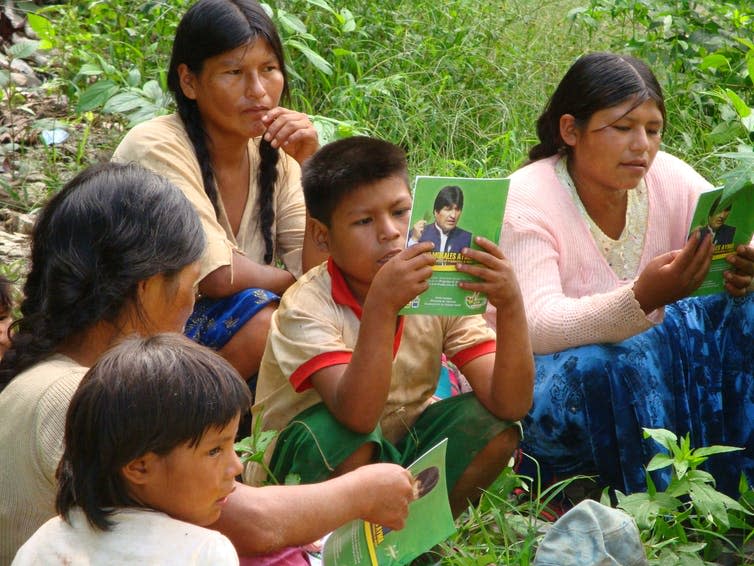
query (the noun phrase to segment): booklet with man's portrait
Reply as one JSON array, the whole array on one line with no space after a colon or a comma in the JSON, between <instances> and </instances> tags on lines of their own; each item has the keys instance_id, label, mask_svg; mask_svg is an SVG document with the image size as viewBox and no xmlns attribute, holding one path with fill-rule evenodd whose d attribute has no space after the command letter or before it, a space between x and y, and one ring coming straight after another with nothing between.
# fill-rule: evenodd
<instances>
[{"instance_id":1,"label":"booklet with man's portrait","mask_svg":"<svg viewBox=\"0 0 754 566\"><path fill-rule=\"evenodd\" d=\"M447 438L443 440L427 451L408 467L413 477L414 499L409 505L409 513L404 528L399 531L393 531L387 527L359 520L352 521L330 534L325 541L320 563L324 566L399 566L408 564L415 558L455 533L455 526L450 509L446 479L446 456Z\"/></svg>"},{"instance_id":2,"label":"booklet with man's portrait","mask_svg":"<svg viewBox=\"0 0 754 566\"><path fill-rule=\"evenodd\" d=\"M499 242L509 185L508 178L487 178L483 179L448 177L417 176L413 192L413 204L407 240L407 247L419 242L431 241L434 245L432 253L436 259L428 290L415 298L401 310L401 315L419 314L455 316L485 313L488 298L483 294L458 288L458 281L477 279L457 270L456 266L461 263L474 263L462 253L464 248L480 249L473 240L477 236L482 236L494 242Z\"/></svg>"},{"instance_id":3,"label":"booklet with man's portrait","mask_svg":"<svg viewBox=\"0 0 754 566\"><path fill-rule=\"evenodd\" d=\"M722 187L703 192L699 198L689 230L689 238L699 235L711 238L713 244L712 261L708 274L700 286L692 295L697 296L717 293L725 291L723 273L733 267L724 259L735 251L740 244L750 244L754 231L754 183L746 183L733 189Z\"/></svg>"}]
</instances>

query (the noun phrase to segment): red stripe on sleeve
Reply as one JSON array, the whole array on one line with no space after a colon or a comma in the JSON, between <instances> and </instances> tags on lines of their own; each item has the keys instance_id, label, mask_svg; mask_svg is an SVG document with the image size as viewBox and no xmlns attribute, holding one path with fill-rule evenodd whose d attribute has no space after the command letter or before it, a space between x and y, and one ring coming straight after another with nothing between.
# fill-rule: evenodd
<instances>
[{"instance_id":1,"label":"red stripe on sleeve","mask_svg":"<svg viewBox=\"0 0 754 566\"><path fill-rule=\"evenodd\" d=\"M310 377L316 372L327 367L350 363L352 356L352 352L340 351L326 352L316 356L298 367L291 375L289 379L290 382L296 392L302 392L312 387Z\"/></svg>"}]
</instances>

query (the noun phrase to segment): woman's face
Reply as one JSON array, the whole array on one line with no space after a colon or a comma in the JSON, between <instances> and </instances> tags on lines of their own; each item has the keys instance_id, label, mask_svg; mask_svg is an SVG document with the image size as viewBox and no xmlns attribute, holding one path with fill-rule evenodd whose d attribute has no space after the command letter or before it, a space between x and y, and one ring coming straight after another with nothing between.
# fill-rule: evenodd
<instances>
[{"instance_id":1,"label":"woman's face","mask_svg":"<svg viewBox=\"0 0 754 566\"><path fill-rule=\"evenodd\" d=\"M162 332L183 332L184 326L194 307L196 292L200 271L199 262L193 262L174 275L169 277L162 273L154 275L140 284L139 300L142 317L130 317L136 320L134 330L142 334L150 334Z\"/></svg>"},{"instance_id":2,"label":"woman's face","mask_svg":"<svg viewBox=\"0 0 754 566\"><path fill-rule=\"evenodd\" d=\"M620 104L595 112L583 128L576 126L571 115L561 116L561 135L572 151L569 160L569 168L579 190L606 191L627 190L635 187L646 174L659 149L663 124L662 114L654 101L648 100L633 108L636 100L630 99Z\"/></svg>"},{"instance_id":3,"label":"woman's face","mask_svg":"<svg viewBox=\"0 0 754 566\"><path fill-rule=\"evenodd\" d=\"M212 141L237 139L244 143L250 138L263 135L265 128L261 118L270 110L278 106L284 87L284 78L279 60L265 39L259 38L249 43L205 60L201 72L194 74L185 64L179 65L178 70L182 90L188 98L196 101L207 133Z\"/></svg>"}]
</instances>

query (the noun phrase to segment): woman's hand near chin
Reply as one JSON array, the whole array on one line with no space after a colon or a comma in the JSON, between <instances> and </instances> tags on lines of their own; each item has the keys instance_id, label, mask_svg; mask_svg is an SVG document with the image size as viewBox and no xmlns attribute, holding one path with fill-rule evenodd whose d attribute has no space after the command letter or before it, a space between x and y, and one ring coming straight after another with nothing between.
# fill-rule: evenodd
<instances>
[{"instance_id":1,"label":"woman's hand near chin","mask_svg":"<svg viewBox=\"0 0 754 566\"><path fill-rule=\"evenodd\" d=\"M318 134L308 115L281 107L276 107L271 110L261 119L266 128L264 138L275 148L281 148L289 155L301 164L319 148Z\"/></svg>"},{"instance_id":2,"label":"woman's hand near chin","mask_svg":"<svg viewBox=\"0 0 754 566\"><path fill-rule=\"evenodd\" d=\"M712 254L712 247L711 238L706 234L702 236L696 232L686 243L683 248L662 254L654 258L645 268L634 283L633 289L635 297L644 312L648 314L661 307L688 296L700 286L706 276L710 266Z\"/></svg>"}]
</instances>

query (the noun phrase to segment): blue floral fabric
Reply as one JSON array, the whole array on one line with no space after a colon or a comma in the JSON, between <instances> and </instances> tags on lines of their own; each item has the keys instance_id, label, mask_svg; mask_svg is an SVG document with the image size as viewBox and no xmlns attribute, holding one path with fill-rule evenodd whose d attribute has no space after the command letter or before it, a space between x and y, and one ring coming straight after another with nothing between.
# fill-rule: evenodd
<instances>
[{"instance_id":1,"label":"blue floral fabric","mask_svg":"<svg viewBox=\"0 0 754 566\"><path fill-rule=\"evenodd\" d=\"M235 334L239 329L263 308L271 303L279 301L279 296L265 289L249 288L228 297L217 299L203 298L196 302L194 309L186 325L185 332L186 336L199 343L214 349L221 349Z\"/></svg>"},{"instance_id":2,"label":"blue floral fabric","mask_svg":"<svg viewBox=\"0 0 754 566\"><path fill-rule=\"evenodd\" d=\"M667 307L664 323L617 344L595 344L569 349L555 354L535 356L536 372L533 407L524 421L523 450L537 460L545 480L577 474L597 474L602 482L627 493L646 490L645 465L661 449L652 439L643 439L642 428L665 428L681 436L690 434L692 448L720 444L742 447L743 451L711 456L704 466L717 480L717 489L736 497L740 473L745 473L749 482L754 484L754 296L750 293L746 298L733 298L726 294L687 298ZM670 480L670 469L666 468L652 473L653 482L662 490Z\"/></svg>"}]
</instances>

